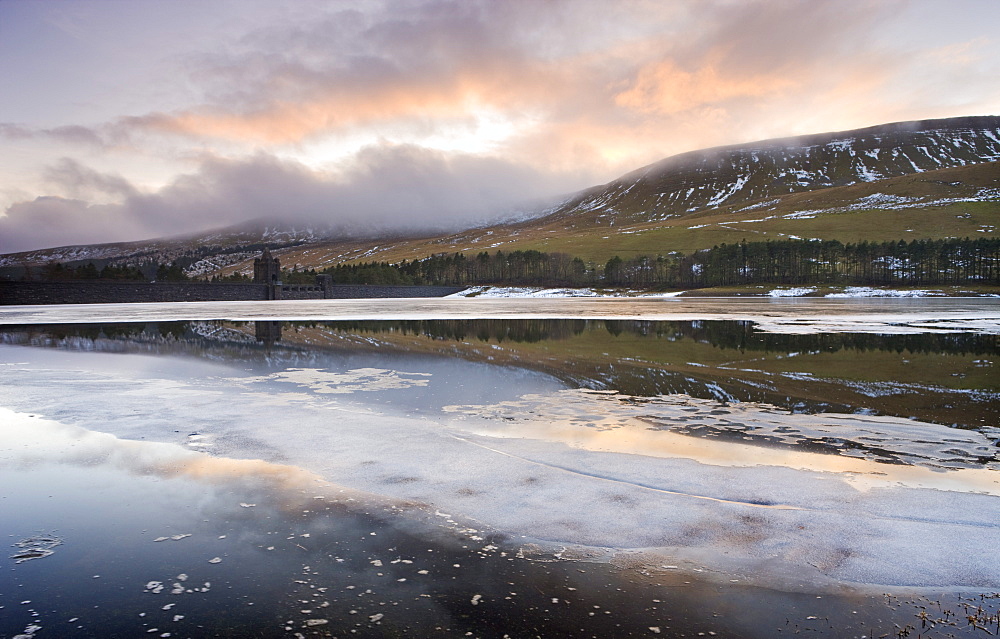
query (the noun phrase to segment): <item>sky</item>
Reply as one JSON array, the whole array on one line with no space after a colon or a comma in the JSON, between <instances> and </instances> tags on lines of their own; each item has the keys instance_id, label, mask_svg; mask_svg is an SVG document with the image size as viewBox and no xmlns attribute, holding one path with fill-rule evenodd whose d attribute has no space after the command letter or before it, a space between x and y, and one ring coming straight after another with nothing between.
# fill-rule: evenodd
<instances>
[{"instance_id":1,"label":"sky","mask_svg":"<svg viewBox=\"0 0 1000 639\"><path fill-rule=\"evenodd\" d=\"M255 220L331 226L345 235L371 238L383 233L448 231L535 211L571 192L598 184L673 154L707 147L927 118L1000 114L1000 0L295 0L0 0L0 254L70 244L126 241L193 233Z\"/></svg>"}]
</instances>

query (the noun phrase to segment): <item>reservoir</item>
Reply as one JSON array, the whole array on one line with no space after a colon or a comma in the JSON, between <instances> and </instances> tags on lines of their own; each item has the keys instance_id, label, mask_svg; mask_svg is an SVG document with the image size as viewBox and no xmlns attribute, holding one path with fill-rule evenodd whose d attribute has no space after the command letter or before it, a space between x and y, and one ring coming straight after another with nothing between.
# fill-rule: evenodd
<instances>
[{"instance_id":1,"label":"reservoir","mask_svg":"<svg viewBox=\"0 0 1000 639\"><path fill-rule=\"evenodd\" d=\"M1000 532L1000 303L987 299L851 300L637 299L602 300L327 300L312 302L96 305L0 308L0 529L9 547L0 560L0 636L369 636L693 636L768 637L805 632L824 637L877 636L910 627L914 636L987 636L980 628L996 628Z\"/></svg>"}]
</instances>

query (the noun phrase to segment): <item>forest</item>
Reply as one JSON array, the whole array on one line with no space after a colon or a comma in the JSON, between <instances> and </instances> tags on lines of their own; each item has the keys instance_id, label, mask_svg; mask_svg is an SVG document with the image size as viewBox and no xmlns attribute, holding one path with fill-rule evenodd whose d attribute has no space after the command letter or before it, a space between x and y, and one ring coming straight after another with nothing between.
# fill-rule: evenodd
<instances>
[{"instance_id":1,"label":"forest","mask_svg":"<svg viewBox=\"0 0 1000 639\"><path fill-rule=\"evenodd\" d=\"M138 266L118 266L109 264L99 269L93 262L72 266L56 262L47 264L41 268L37 274L38 279L45 281L107 280L116 281L186 281L191 280L185 273L180 263L160 264L151 261Z\"/></svg>"},{"instance_id":2,"label":"forest","mask_svg":"<svg viewBox=\"0 0 1000 639\"><path fill-rule=\"evenodd\" d=\"M691 288L761 284L796 285L863 285L874 286L907 285L1000 284L1000 238L959 239L845 243L834 240L792 240L723 244L688 255L673 253L654 257L642 256L627 260L616 256L599 266L565 254L534 251L483 252L470 257L463 253L441 254L424 259L399 263L374 262L339 265L320 271L332 276L334 283L388 285L488 285L583 286L622 286L648 289ZM313 277L316 271L295 271L286 273L290 281Z\"/></svg>"},{"instance_id":3,"label":"forest","mask_svg":"<svg viewBox=\"0 0 1000 639\"><path fill-rule=\"evenodd\" d=\"M687 255L672 252L662 255L625 259L615 256L603 264L593 264L563 253L547 253L534 250L521 251L439 254L423 259L398 263L378 262L341 264L322 270L283 270L282 281L286 284L314 284L316 274L329 274L335 284L404 285L501 285L508 286L627 287L654 290L756 285L905 286L948 285L1000 285L1000 238L955 239L844 243L834 240L790 240L723 244ZM48 281L91 280L180 281L191 279L185 273L183 260L169 264L145 263L140 266L117 266L109 264L100 269L91 262L73 267L54 262L43 267L36 277ZM252 281L247 275L237 273L224 277L212 277L212 281Z\"/></svg>"}]
</instances>

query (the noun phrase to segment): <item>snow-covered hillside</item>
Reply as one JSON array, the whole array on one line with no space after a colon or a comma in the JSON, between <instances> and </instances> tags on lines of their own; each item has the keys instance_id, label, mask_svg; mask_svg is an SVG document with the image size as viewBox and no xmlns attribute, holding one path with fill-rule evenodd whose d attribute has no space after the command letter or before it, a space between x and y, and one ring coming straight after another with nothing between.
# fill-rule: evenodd
<instances>
[{"instance_id":1,"label":"snow-covered hillside","mask_svg":"<svg viewBox=\"0 0 1000 639\"><path fill-rule=\"evenodd\" d=\"M599 223L611 226L655 221L720 207L754 203L792 193L873 181L927 171L1000 160L1000 117L991 116L902 123L807 137L772 140L687 153L671 157L628 174L606 185L592 189L568 201L555 215L564 216L591 215Z\"/></svg>"}]
</instances>

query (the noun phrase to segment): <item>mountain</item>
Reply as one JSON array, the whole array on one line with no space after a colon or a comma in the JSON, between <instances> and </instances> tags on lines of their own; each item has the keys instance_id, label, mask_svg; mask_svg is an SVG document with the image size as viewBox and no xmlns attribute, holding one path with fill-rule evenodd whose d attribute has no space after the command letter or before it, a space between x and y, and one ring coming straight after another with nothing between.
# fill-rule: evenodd
<instances>
[{"instance_id":1,"label":"mountain","mask_svg":"<svg viewBox=\"0 0 1000 639\"><path fill-rule=\"evenodd\" d=\"M219 272L227 266L244 262L258 256L264 247L278 249L318 242L330 236L328 229L316 227L298 227L287 224L255 220L240 225L196 235L138 241L90 245L75 245L28 251L0 256L0 275L20 275L26 266L33 267L52 262L59 262L70 267L91 262L100 268L109 264L117 266L140 266L149 262L168 264L178 260L193 277Z\"/></svg>"},{"instance_id":2,"label":"mountain","mask_svg":"<svg viewBox=\"0 0 1000 639\"><path fill-rule=\"evenodd\" d=\"M601 264L614 255L629 257L694 251L722 243L774 239L838 239L845 242L995 235L1000 222L1000 116L985 116L890 124L849 131L734 145L677 155L629 173L609 183L577 193L537 217L522 222L476 228L442 237L373 243L327 242L283 252L285 263L320 264L362 260L397 261L415 259L442 252L530 249L565 253Z\"/></svg>"},{"instance_id":3,"label":"mountain","mask_svg":"<svg viewBox=\"0 0 1000 639\"><path fill-rule=\"evenodd\" d=\"M995 235L1000 221L1000 116L980 116L888 124L848 131L733 145L675 155L574 195L526 220L477 228L450 235L419 238L335 239L331 229L294 227L260 221L199 236L109 245L67 247L0 256L0 268L59 261L99 260L122 264L151 259L166 262L182 257L192 275L249 270L252 257L267 244L286 264L309 268L351 261L416 259L440 252L529 249L564 252L600 263L618 253L621 257L686 252L743 239L815 238L854 241Z\"/></svg>"},{"instance_id":4,"label":"mountain","mask_svg":"<svg viewBox=\"0 0 1000 639\"><path fill-rule=\"evenodd\" d=\"M552 216L594 220L598 225L633 224L662 220L707 210L745 205L795 193L875 181L934 170L1000 160L1000 117L985 116L890 124L837 133L830 133L800 138L784 138L680 154L632 172L605 185L587 190L567 200Z\"/></svg>"}]
</instances>

